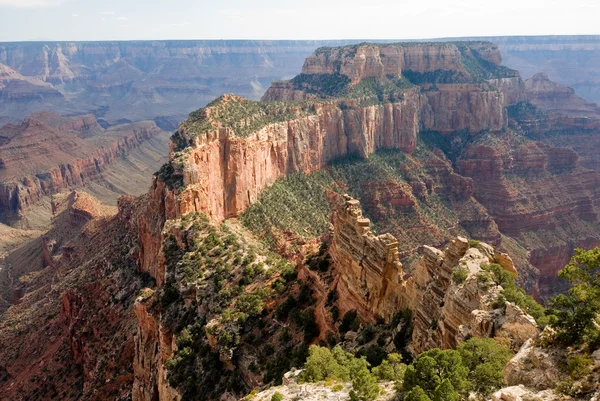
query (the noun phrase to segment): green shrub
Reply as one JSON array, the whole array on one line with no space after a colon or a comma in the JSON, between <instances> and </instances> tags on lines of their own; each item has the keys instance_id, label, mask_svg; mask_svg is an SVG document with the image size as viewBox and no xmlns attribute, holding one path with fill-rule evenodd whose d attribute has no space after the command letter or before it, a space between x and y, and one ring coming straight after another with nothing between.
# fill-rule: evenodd
<instances>
[{"instance_id":1,"label":"green shrub","mask_svg":"<svg viewBox=\"0 0 600 401\"><path fill-rule=\"evenodd\" d=\"M386 357L387 354L384 349L380 346L376 344L372 344L361 348L356 354L357 357L365 357L368 363L372 366L379 366L383 361Z\"/></svg>"},{"instance_id":2,"label":"green shrub","mask_svg":"<svg viewBox=\"0 0 600 401\"><path fill-rule=\"evenodd\" d=\"M417 385L411 390L407 393L404 399L406 401L431 401L430 397L428 396L422 388Z\"/></svg>"},{"instance_id":3,"label":"green shrub","mask_svg":"<svg viewBox=\"0 0 600 401\"><path fill-rule=\"evenodd\" d=\"M379 395L380 389L376 379L366 366L356 371L352 380L352 389L349 394L351 401L372 401Z\"/></svg>"},{"instance_id":4,"label":"green shrub","mask_svg":"<svg viewBox=\"0 0 600 401\"><path fill-rule=\"evenodd\" d=\"M400 355L396 353L390 353L387 357L380 365L373 368L372 371L376 378L382 381L392 381L396 383L397 387L400 387L402 384L407 366L402 363L402 359Z\"/></svg>"},{"instance_id":5,"label":"green shrub","mask_svg":"<svg viewBox=\"0 0 600 401\"><path fill-rule=\"evenodd\" d=\"M282 401L284 397L282 393L278 392L276 392L272 395L271 400L272 401Z\"/></svg>"},{"instance_id":6,"label":"green shrub","mask_svg":"<svg viewBox=\"0 0 600 401\"><path fill-rule=\"evenodd\" d=\"M468 247L471 248L475 248L479 245L480 241L478 240L474 240L472 239L468 241Z\"/></svg>"},{"instance_id":7,"label":"green shrub","mask_svg":"<svg viewBox=\"0 0 600 401\"><path fill-rule=\"evenodd\" d=\"M302 321L303 319L303 326L304 338L305 342L310 342L314 338L319 335L320 331L319 327L316 321L314 309L311 308L303 312Z\"/></svg>"},{"instance_id":8,"label":"green shrub","mask_svg":"<svg viewBox=\"0 0 600 401\"><path fill-rule=\"evenodd\" d=\"M403 386L405 391L410 391L417 386L424 390L431 399L437 387L441 385L444 380L448 379L454 391L461 395L466 395L470 387L468 379L469 369L462 362L461 354L455 350L447 350L434 349L421 353L413 363L406 370Z\"/></svg>"},{"instance_id":9,"label":"green shrub","mask_svg":"<svg viewBox=\"0 0 600 401\"><path fill-rule=\"evenodd\" d=\"M508 347L498 344L494 339L488 338L471 338L458 346L457 349L461 356L463 364L469 368L469 379L473 385L473 389L479 394L484 396L488 396L495 391L504 385L503 370L506 364L513 356L513 354Z\"/></svg>"},{"instance_id":10,"label":"green shrub","mask_svg":"<svg viewBox=\"0 0 600 401\"><path fill-rule=\"evenodd\" d=\"M343 315L342 321L339 327L339 331L342 333L349 331L357 331L360 327L361 322L355 310L350 310Z\"/></svg>"},{"instance_id":11,"label":"green shrub","mask_svg":"<svg viewBox=\"0 0 600 401\"><path fill-rule=\"evenodd\" d=\"M333 352L326 348L315 345L309 346L309 354L304 369L298 377L299 382L318 382L327 379L332 379L342 381L348 381L350 378L350 373L346 356L339 346L335 347ZM335 354L337 354L337 359Z\"/></svg>"},{"instance_id":12,"label":"green shrub","mask_svg":"<svg viewBox=\"0 0 600 401\"><path fill-rule=\"evenodd\" d=\"M590 373L593 363L589 355L579 355L569 359L567 366L567 371L572 379L576 379L581 378L585 376Z\"/></svg>"},{"instance_id":13,"label":"green shrub","mask_svg":"<svg viewBox=\"0 0 600 401\"><path fill-rule=\"evenodd\" d=\"M460 266L456 266L453 270L452 277L452 281L456 284L461 284L467 279L469 271L467 268L459 265Z\"/></svg>"}]
</instances>

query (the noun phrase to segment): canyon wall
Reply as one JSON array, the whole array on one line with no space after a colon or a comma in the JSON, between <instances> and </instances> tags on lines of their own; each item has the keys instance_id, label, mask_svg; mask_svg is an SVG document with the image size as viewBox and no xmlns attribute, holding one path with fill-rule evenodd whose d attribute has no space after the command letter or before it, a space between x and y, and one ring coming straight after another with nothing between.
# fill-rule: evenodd
<instances>
[{"instance_id":1,"label":"canyon wall","mask_svg":"<svg viewBox=\"0 0 600 401\"><path fill-rule=\"evenodd\" d=\"M230 128L218 127L191 140L195 144L188 150L184 150L181 157L186 159L182 170L184 189L179 196L181 200L176 207L178 215L193 211L205 213L216 221L235 216L244 211L263 189L283 175L296 172L310 173L321 169L334 159L347 156L365 157L379 149L397 149L407 152L413 152L422 121L424 97L413 91L400 102L344 109L328 103L314 103L315 115L302 116L285 122L269 124L246 137L238 137ZM237 102L242 104L247 100L226 95L220 102ZM184 138L190 138L195 133L182 128L178 134Z\"/></svg>"},{"instance_id":2,"label":"canyon wall","mask_svg":"<svg viewBox=\"0 0 600 401\"><path fill-rule=\"evenodd\" d=\"M239 95L258 100L272 81L288 78L298 73L305 58L319 46L346 44L350 41L130 41L114 42L4 42L0 45L0 119L16 122L35 112L51 110L64 115L94 113L103 125L150 120L155 120L163 129L172 130L193 111L224 93L234 92Z\"/></svg>"},{"instance_id":3,"label":"canyon wall","mask_svg":"<svg viewBox=\"0 0 600 401\"><path fill-rule=\"evenodd\" d=\"M191 149L181 152L180 158L184 159L182 172L185 189L181 195L182 202L179 215L191 211L201 211L217 221L237 215L256 199L261 190L283 175L295 172L309 173L321 169L334 159L349 156L366 157L379 149L397 149L410 153L415 149L418 133L426 129L447 133L464 130L475 133L485 130L496 131L506 126L506 115L503 105L503 94L497 91L483 91L478 85L440 85L439 91L422 93L416 88L405 91L402 101L361 107L357 102L347 101L342 107L329 102L314 102L315 115L298 117L285 122L269 124L246 137L238 137L234 131L216 122L213 129L198 135L192 130L181 127L178 134L192 144ZM232 101L242 104L245 100L225 95L219 102L224 103Z\"/></svg>"},{"instance_id":4,"label":"canyon wall","mask_svg":"<svg viewBox=\"0 0 600 401\"><path fill-rule=\"evenodd\" d=\"M231 93L258 100L272 81L290 78L299 73L306 58L318 48L325 46L338 46L361 42L355 41L142 41L120 42L3 42L0 47L0 120L16 122L36 111L52 110L61 114L93 113L105 124L154 119L165 129L171 130L191 112L224 93ZM539 72L547 73L552 80L574 88L578 95L593 101L600 100L596 66L600 51L600 38L596 36L540 36L534 37L498 37L477 39L494 42L499 45L469 45L479 56L494 64L500 64L500 50L504 57L504 65L519 71L528 78ZM381 53L395 58L396 68L402 66L418 71L428 68L450 69L457 66L455 48L449 43L442 47L432 44L406 49L401 53L392 47L385 48ZM345 68L359 64L363 70L355 69L356 74L395 71L391 63L383 69L372 62L381 55L358 54ZM313 55L309 71L335 70L337 66L317 60ZM5 75L7 86L3 91L3 70L12 71L11 76Z\"/></svg>"},{"instance_id":5,"label":"canyon wall","mask_svg":"<svg viewBox=\"0 0 600 401\"><path fill-rule=\"evenodd\" d=\"M119 126L104 131L93 116L84 116L80 118L65 118L47 113L34 115L19 125L7 125L0 130L0 134L6 139L0 146L0 221L11 224L29 224L23 219L29 209L43 198L67 189L84 186L93 182L102 181L102 173L110 165L154 137L164 134L152 121Z\"/></svg>"}]
</instances>

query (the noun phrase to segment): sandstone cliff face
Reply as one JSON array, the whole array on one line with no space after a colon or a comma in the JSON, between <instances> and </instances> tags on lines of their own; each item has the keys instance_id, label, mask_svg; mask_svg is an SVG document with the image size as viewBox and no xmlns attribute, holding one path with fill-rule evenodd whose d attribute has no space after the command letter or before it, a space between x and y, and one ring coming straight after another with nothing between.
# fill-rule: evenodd
<instances>
[{"instance_id":1,"label":"sandstone cliff face","mask_svg":"<svg viewBox=\"0 0 600 401\"><path fill-rule=\"evenodd\" d=\"M166 373L165 362L172 354L174 343L174 337L164 331L156 317L149 311L143 296L137 298L134 309L137 318L138 326L135 341L135 355L133 363L133 372L134 378L132 396L133 401L157 400L162 401L181 401L181 395L174 389L169 386L166 379Z\"/></svg>"},{"instance_id":2,"label":"sandstone cliff face","mask_svg":"<svg viewBox=\"0 0 600 401\"><path fill-rule=\"evenodd\" d=\"M429 126L424 126L426 130L436 131L446 135L460 130L466 130L473 135L485 130L498 131L506 127L508 122L506 112L504 108L505 103L504 94L500 91L484 90L480 85L466 84L437 84L437 90L425 92L432 111L433 123Z\"/></svg>"},{"instance_id":3,"label":"sandstone cliff face","mask_svg":"<svg viewBox=\"0 0 600 401\"><path fill-rule=\"evenodd\" d=\"M377 317L382 317L388 321L392 319L395 313L408 305L405 296L405 285L402 275L402 266L398 259L398 242L390 233L377 236L370 230L370 221L363 216L359 201L346 196L342 205L338 206L333 216L333 222L334 226L332 243L330 251L332 258L338 269L337 291L340 299L339 306L342 313L352 309L359 308L362 316L370 318Z\"/></svg>"},{"instance_id":4,"label":"sandstone cliff face","mask_svg":"<svg viewBox=\"0 0 600 401\"><path fill-rule=\"evenodd\" d=\"M377 45L369 45L369 44L345 47L319 49L312 55L307 58L302 69L302 74L330 74L339 73L347 76L355 83L365 78L370 77L384 78L388 75L401 76L403 71L409 70L421 73L439 70L452 70L467 73L461 62L461 54L457 46L453 44L439 44Z\"/></svg>"},{"instance_id":5,"label":"sandstone cliff face","mask_svg":"<svg viewBox=\"0 0 600 401\"><path fill-rule=\"evenodd\" d=\"M51 195L67 189L85 185L99 179L101 174L111 163L162 132L154 123L140 123L103 130L92 115L79 118L63 118L50 113L43 113L31 117L18 126L8 125L2 128L1 132L7 139L0 147L0 220L17 225L29 208L36 204L42 197Z\"/></svg>"},{"instance_id":6,"label":"sandstone cliff face","mask_svg":"<svg viewBox=\"0 0 600 401\"><path fill-rule=\"evenodd\" d=\"M196 133L180 128L179 135L193 143L190 149L185 150L181 153L185 189L179 197L182 201L175 207L179 215L192 211L204 212L216 221L235 216L246 209L257 197L261 190L283 175L295 172L310 173L323 168L334 159L347 156L365 157L380 149L397 149L410 153L415 149L418 131L425 130L448 132L465 129L474 133L483 130L498 130L505 126L506 120L501 92L481 91L478 87L470 86L440 85L439 90L422 93L415 89L408 91L401 102L359 107L346 104L343 108L330 103L314 103L315 115L295 118L286 122L270 124L242 139L232 130L216 124L214 129L191 139ZM242 99L224 97L222 102L232 101L243 103ZM465 114L468 108L478 112Z\"/></svg>"},{"instance_id":7,"label":"sandstone cliff face","mask_svg":"<svg viewBox=\"0 0 600 401\"><path fill-rule=\"evenodd\" d=\"M422 95L414 93L398 103L342 109L332 104L315 104L315 114L265 126L247 137L237 137L230 128L220 127L192 139L194 146L182 152L184 190L178 197L177 204L168 206L179 215L194 211L205 213L215 221L236 216L243 211L256 199L261 190L270 185L279 177L294 172L310 173L324 168L332 159L352 155L365 157L379 149L399 149L409 153L414 149L421 122ZM179 134L188 139L195 133L180 129ZM224 101L245 102L247 100L237 98L224 98Z\"/></svg>"}]
</instances>

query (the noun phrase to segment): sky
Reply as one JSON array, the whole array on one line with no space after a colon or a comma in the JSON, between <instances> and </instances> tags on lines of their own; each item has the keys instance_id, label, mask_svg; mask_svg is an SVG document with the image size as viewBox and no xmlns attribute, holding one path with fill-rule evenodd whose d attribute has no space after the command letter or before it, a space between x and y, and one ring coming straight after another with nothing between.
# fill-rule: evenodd
<instances>
[{"instance_id":1,"label":"sky","mask_svg":"<svg viewBox=\"0 0 600 401\"><path fill-rule=\"evenodd\" d=\"M42 40L58 41L91 40L208 39L412 39L474 36L600 34L600 0L503 0L494 2L483 0L295 0L211 0L0 0L0 41L19 41Z\"/></svg>"}]
</instances>

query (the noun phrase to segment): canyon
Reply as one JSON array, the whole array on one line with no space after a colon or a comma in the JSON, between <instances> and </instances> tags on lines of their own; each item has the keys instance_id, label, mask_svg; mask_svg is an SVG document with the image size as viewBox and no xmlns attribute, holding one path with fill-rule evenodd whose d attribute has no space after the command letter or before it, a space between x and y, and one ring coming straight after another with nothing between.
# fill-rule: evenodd
<instances>
[{"instance_id":1,"label":"canyon","mask_svg":"<svg viewBox=\"0 0 600 401\"><path fill-rule=\"evenodd\" d=\"M258 101L272 81L291 78L297 74L306 58L319 47L347 45L352 41L146 41L124 42L25 42L0 44L0 122L18 123L29 115L41 111L53 111L61 115L94 114L104 126L122 122L135 122L154 119L163 129L172 130L193 111L224 93L232 93ZM496 43L504 56L504 65L519 71L527 79L539 72L546 73L554 82L574 88L578 95L592 101L600 101L595 66L599 56L600 40L599 36L534 36L481 38Z\"/></svg>"},{"instance_id":2,"label":"canyon","mask_svg":"<svg viewBox=\"0 0 600 401\"><path fill-rule=\"evenodd\" d=\"M103 177L104 172L113 164L124 158L133 151L152 142L158 142L159 150L165 151L165 140L169 134L157 127L154 122L143 122L127 125L118 125L105 130L98 123L94 116L90 115L79 117L62 117L50 112L31 115L18 125L8 124L0 129L0 156L0 219L2 223L24 228L43 227L49 223L49 219L37 218L36 214L28 220L28 212L33 208L40 207L41 200L61 191L84 186L88 184L106 182L113 192L120 192L116 187ZM142 188L129 187L128 193L138 195L146 190L147 183L141 183ZM149 162L147 175L160 166L161 159ZM130 174L136 170L132 168Z\"/></svg>"},{"instance_id":3,"label":"canyon","mask_svg":"<svg viewBox=\"0 0 600 401\"><path fill-rule=\"evenodd\" d=\"M331 340L357 345L355 330L341 330L340 315L356 314L361 332L370 324L395 335L382 343L394 350L397 333L412 326L408 350L417 353L434 347L451 348L472 336L504 338L515 350L539 332L535 319L514 303L498 304L503 288L493 282L490 264L512 276L541 298L564 288L554 276L576 246L599 245L600 172L593 152L571 139L573 135L591 147L597 143L598 108L540 74L523 81L517 72L502 66L499 46L486 42L428 44L366 44L320 49L307 58L299 77L272 84L260 102L225 94L189 116L172 135L168 162L154 175L149 191L137 198L122 195L115 206L105 206L84 191L55 193L82 184L90 187L121 162L117 159L163 131L152 121L104 128L96 116L66 117L45 113L3 127L1 168L6 220L14 221L42 196L52 196L52 228L41 237L7 254L2 271L0 341L18 345L0 352L0 391L16 401L34 398L176 400L198 397L236 399L252 388L275 381L309 343ZM334 172L339 159L374 160L387 151L405 159L387 170L395 179L377 186L377 176L361 191L340 180L323 191L331 204L331 230L318 237L302 238L290 228L285 239L298 244L293 252L280 255L244 222L244 214L287 176ZM374 213L383 198L398 214L415 215L433 204L431 221L439 221L454 204L464 208L453 215L452 229L438 228L435 240L423 240L429 228L379 234L374 231L391 215ZM76 47L57 51L58 66L38 72L47 81L78 84L75 72L60 54L82 54ZM47 173L31 170L18 143L39 135L31 153ZM19 53L4 52L4 60L14 68ZM418 166L409 182L401 167ZM412 259L411 272L404 272L400 258ZM406 308L412 311L409 318L395 319ZM487 242L468 241L465 234ZM119 67L137 73L121 62ZM351 196L339 196L347 188Z\"/></svg>"}]
</instances>

